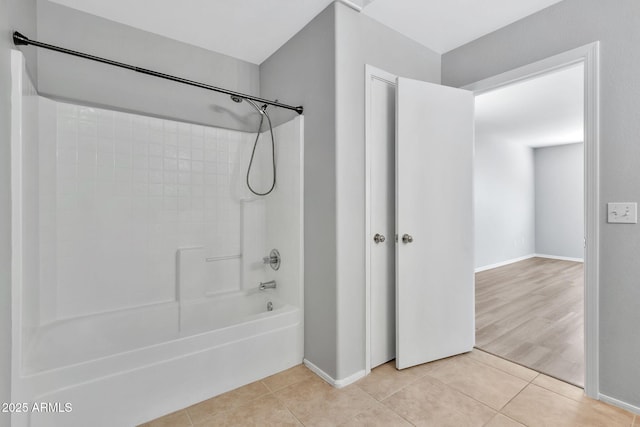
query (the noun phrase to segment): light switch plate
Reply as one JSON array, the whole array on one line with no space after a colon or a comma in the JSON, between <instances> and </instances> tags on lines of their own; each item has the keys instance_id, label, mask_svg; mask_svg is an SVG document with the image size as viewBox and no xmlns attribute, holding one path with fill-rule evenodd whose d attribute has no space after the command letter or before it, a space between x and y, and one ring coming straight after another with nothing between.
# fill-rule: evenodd
<instances>
[{"instance_id":1,"label":"light switch plate","mask_svg":"<svg viewBox=\"0 0 640 427\"><path fill-rule=\"evenodd\" d=\"M630 223L637 224L637 203L633 202L619 202L615 203L608 203L608 223Z\"/></svg>"}]
</instances>

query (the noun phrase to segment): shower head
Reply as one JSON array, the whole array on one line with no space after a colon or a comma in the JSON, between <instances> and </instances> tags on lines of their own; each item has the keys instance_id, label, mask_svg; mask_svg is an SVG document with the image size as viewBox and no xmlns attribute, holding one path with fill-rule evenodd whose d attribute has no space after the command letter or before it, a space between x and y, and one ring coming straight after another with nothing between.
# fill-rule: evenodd
<instances>
[{"instance_id":1,"label":"shower head","mask_svg":"<svg viewBox=\"0 0 640 427\"><path fill-rule=\"evenodd\" d=\"M260 107L252 100L248 98L244 98L236 95L231 95L230 97L234 102L239 103L245 101L252 105L260 114L265 114L266 108L268 107L266 103L261 107Z\"/></svg>"},{"instance_id":2,"label":"shower head","mask_svg":"<svg viewBox=\"0 0 640 427\"><path fill-rule=\"evenodd\" d=\"M263 114L265 114L266 106L267 108L266 103L261 109L253 100L246 98L243 99L246 101L254 107L258 113Z\"/></svg>"}]
</instances>

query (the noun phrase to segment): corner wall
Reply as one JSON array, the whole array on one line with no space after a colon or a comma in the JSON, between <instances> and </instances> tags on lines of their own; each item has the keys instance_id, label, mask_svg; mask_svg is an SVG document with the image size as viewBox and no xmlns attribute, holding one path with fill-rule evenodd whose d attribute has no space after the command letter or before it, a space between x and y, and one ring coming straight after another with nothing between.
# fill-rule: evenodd
<instances>
[{"instance_id":1,"label":"corner wall","mask_svg":"<svg viewBox=\"0 0 640 427\"><path fill-rule=\"evenodd\" d=\"M335 191L336 185L335 162L335 17L334 6L330 5L276 52L260 65L261 97L282 99L293 105L303 105L305 109L304 134L304 271L305 289L304 294L305 358L332 377L336 378L337 349L336 278L336 208ZM274 109L273 119L275 125L290 119L292 112Z\"/></svg>"},{"instance_id":2,"label":"corner wall","mask_svg":"<svg viewBox=\"0 0 640 427\"><path fill-rule=\"evenodd\" d=\"M600 393L640 408L640 333L639 286L640 266L637 262L637 254L640 249L640 227L606 224L605 204L609 201L640 201L640 146L638 139L640 124L636 114L640 109L640 57L637 52L640 41L640 2L633 0L606 2L595 0L565 0L548 8L459 48L445 54L442 59L443 83L453 86L462 86L598 40L601 42L601 151L600 172L601 176L600 275Z\"/></svg>"},{"instance_id":3,"label":"corner wall","mask_svg":"<svg viewBox=\"0 0 640 427\"><path fill-rule=\"evenodd\" d=\"M510 141L494 141L478 138L475 145L474 171L475 263L476 269L535 254L535 200L534 155L532 148Z\"/></svg>"},{"instance_id":4,"label":"corner wall","mask_svg":"<svg viewBox=\"0 0 640 427\"><path fill-rule=\"evenodd\" d=\"M336 216L337 220L336 237L338 341L338 354L337 379L344 379L360 372L364 373L365 363L365 200L365 65L369 64L399 76L440 84L440 55L363 14L358 13L341 3L336 3L336 101L335 106L336 128Z\"/></svg>"},{"instance_id":5,"label":"corner wall","mask_svg":"<svg viewBox=\"0 0 640 427\"><path fill-rule=\"evenodd\" d=\"M291 103L305 108L305 358L336 381L350 380L364 374L365 364L365 229L365 164L365 65L369 64L402 76L440 83L440 55L336 1L260 66L261 95L267 98L279 96ZM278 115L277 123L285 119Z\"/></svg>"},{"instance_id":6,"label":"corner wall","mask_svg":"<svg viewBox=\"0 0 640 427\"><path fill-rule=\"evenodd\" d=\"M535 245L537 254L584 259L584 156L583 143L577 143L548 147L534 148L535 168Z\"/></svg>"}]
</instances>

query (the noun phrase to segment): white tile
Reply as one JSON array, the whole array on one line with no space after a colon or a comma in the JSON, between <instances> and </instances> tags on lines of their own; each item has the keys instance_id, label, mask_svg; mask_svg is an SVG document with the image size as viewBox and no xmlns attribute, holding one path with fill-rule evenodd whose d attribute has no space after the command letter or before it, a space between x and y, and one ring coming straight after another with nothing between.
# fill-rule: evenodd
<instances>
[{"instance_id":1,"label":"white tile","mask_svg":"<svg viewBox=\"0 0 640 427\"><path fill-rule=\"evenodd\" d=\"M177 157L177 147L165 144L164 151L164 156L165 158L169 158L176 159Z\"/></svg>"},{"instance_id":2,"label":"white tile","mask_svg":"<svg viewBox=\"0 0 640 427\"><path fill-rule=\"evenodd\" d=\"M176 171L178 168L178 161L174 159L170 158L165 158L164 161L164 165L163 167L165 171Z\"/></svg>"},{"instance_id":3,"label":"white tile","mask_svg":"<svg viewBox=\"0 0 640 427\"><path fill-rule=\"evenodd\" d=\"M178 183L182 185L187 185L191 184L191 174L188 172L178 172Z\"/></svg>"},{"instance_id":4,"label":"white tile","mask_svg":"<svg viewBox=\"0 0 640 427\"><path fill-rule=\"evenodd\" d=\"M177 184L178 180L178 176L177 172L167 171L165 171L163 175L164 183L169 184Z\"/></svg>"},{"instance_id":5,"label":"white tile","mask_svg":"<svg viewBox=\"0 0 640 427\"><path fill-rule=\"evenodd\" d=\"M165 184L164 187L163 192L164 196L173 197L177 197L178 195L178 186L174 184Z\"/></svg>"},{"instance_id":6,"label":"white tile","mask_svg":"<svg viewBox=\"0 0 640 427\"><path fill-rule=\"evenodd\" d=\"M149 173L149 182L151 183L158 184L162 184L164 181L163 172L158 170L150 170Z\"/></svg>"},{"instance_id":7,"label":"white tile","mask_svg":"<svg viewBox=\"0 0 640 427\"><path fill-rule=\"evenodd\" d=\"M154 143L150 143L149 146L149 154L152 156L157 156L161 157L164 156L164 146L161 144Z\"/></svg>"},{"instance_id":8,"label":"white tile","mask_svg":"<svg viewBox=\"0 0 640 427\"><path fill-rule=\"evenodd\" d=\"M163 158L161 157L151 156L149 159L149 168L151 169L158 170L162 170L163 168Z\"/></svg>"},{"instance_id":9,"label":"white tile","mask_svg":"<svg viewBox=\"0 0 640 427\"><path fill-rule=\"evenodd\" d=\"M187 147L179 146L178 151L178 158L183 159L190 159L191 157L191 149L188 145Z\"/></svg>"}]
</instances>

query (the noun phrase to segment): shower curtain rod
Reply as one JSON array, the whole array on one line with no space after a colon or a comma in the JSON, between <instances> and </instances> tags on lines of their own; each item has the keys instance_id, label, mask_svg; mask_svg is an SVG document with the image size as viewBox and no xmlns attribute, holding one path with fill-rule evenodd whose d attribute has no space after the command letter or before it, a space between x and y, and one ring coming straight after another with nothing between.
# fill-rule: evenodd
<instances>
[{"instance_id":1,"label":"shower curtain rod","mask_svg":"<svg viewBox=\"0 0 640 427\"><path fill-rule=\"evenodd\" d=\"M16 46L25 45L30 45L66 54L131 70L136 72L161 78L184 84L201 88L226 94L232 96L251 100L257 102L296 111L299 115L303 113L303 106L293 106L274 101L252 96L218 87L195 81L147 69L80 52L45 43L30 39L15 30L13 36L13 41Z\"/></svg>"}]
</instances>

